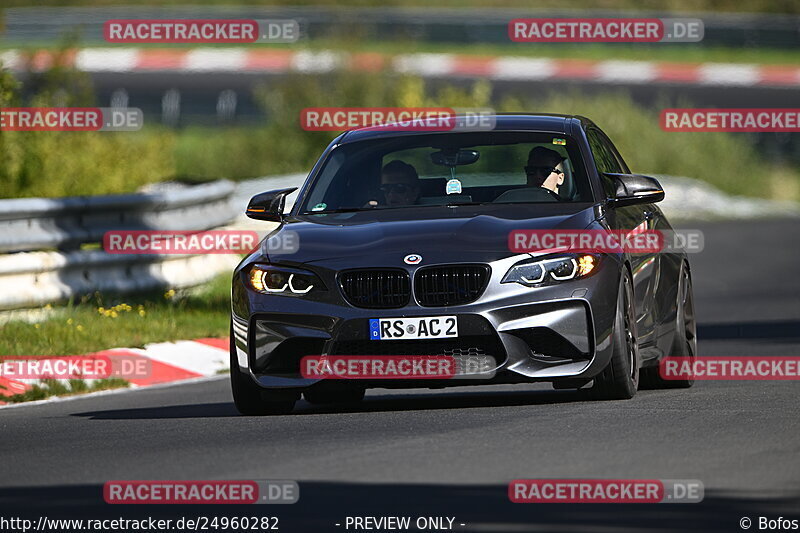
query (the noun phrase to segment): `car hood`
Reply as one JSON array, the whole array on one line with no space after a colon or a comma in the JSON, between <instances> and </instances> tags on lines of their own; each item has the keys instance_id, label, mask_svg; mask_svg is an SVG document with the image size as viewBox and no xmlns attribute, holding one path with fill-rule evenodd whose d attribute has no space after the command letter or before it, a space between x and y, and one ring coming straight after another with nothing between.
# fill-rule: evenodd
<instances>
[{"instance_id":1,"label":"car hood","mask_svg":"<svg viewBox=\"0 0 800 533\"><path fill-rule=\"evenodd\" d=\"M404 257L410 254L422 255L422 265L449 262L488 262L514 255L507 245L510 231L525 229L585 229L596 219L592 204L520 204L497 206L434 207L291 217L271 235L273 242L293 242L297 245L286 250L270 249L258 259L285 264L323 264L331 269L376 266L402 266Z\"/></svg>"}]
</instances>

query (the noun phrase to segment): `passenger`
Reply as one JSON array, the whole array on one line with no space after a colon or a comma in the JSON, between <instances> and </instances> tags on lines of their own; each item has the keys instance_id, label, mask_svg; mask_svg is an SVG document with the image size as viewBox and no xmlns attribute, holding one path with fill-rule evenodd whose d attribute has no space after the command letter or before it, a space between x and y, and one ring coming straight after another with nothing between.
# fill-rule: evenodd
<instances>
[{"instance_id":1,"label":"passenger","mask_svg":"<svg viewBox=\"0 0 800 533\"><path fill-rule=\"evenodd\" d=\"M559 187L564 183L565 178L565 174L563 166L564 158L557 152L553 150L539 146L532 149L529 153L527 165L524 168L527 178L528 185L532 187L542 187L558 194Z\"/></svg>"}]
</instances>

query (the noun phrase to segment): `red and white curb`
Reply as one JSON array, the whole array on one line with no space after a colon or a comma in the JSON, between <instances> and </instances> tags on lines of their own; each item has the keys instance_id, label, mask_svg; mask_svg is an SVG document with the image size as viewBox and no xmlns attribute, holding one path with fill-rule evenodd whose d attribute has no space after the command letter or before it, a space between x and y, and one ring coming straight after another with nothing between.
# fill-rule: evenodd
<instances>
[{"instance_id":1,"label":"red and white curb","mask_svg":"<svg viewBox=\"0 0 800 533\"><path fill-rule=\"evenodd\" d=\"M134 362L138 360L146 361L147 374L140 376L124 377L131 384L129 388L138 388L214 376L229 368L229 338L203 338L195 340L147 344L143 349L131 348L118 348L88 354L84 357L121 357ZM0 376L0 398L23 393L29 390L41 380L35 379L12 379ZM93 379L86 379L86 383L92 383ZM45 357L44 359L57 359L57 357ZM13 360L13 356L3 358Z\"/></svg>"},{"instance_id":2,"label":"red and white curb","mask_svg":"<svg viewBox=\"0 0 800 533\"><path fill-rule=\"evenodd\" d=\"M643 61L536 58L507 56L492 57L455 54L435 54L423 53L392 56L378 53L342 53L330 51L305 51L209 47L189 49L125 48L87 48L63 53L61 64L87 72L168 72L191 73L233 72L248 73L324 73L343 68L359 71L375 72L385 69L428 77L476 77L494 80L537 81L548 80L572 80L627 84L657 83L714 86L758 86L795 87L800 85L800 67L793 65L765 65L738 63L690 63ZM53 64L55 55L46 51L27 52L10 50L0 53L0 62L7 68L18 71L46 69Z\"/></svg>"}]
</instances>

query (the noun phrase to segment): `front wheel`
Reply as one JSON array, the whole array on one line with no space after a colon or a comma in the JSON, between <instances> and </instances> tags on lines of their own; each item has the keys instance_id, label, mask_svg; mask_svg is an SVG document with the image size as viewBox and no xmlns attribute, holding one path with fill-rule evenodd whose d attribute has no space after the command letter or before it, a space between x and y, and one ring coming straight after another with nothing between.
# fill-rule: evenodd
<instances>
[{"instance_id":1,"label":"front wheel","mask_svg":"<svg viewBox=\"0 0 800 533\"><path fill-rule=\"evenodd\" d=\"M612 334L612 357L606 368L595 378L591 393L593 398L603 400L630 399L635 395L638 387L640 359L636 331L636 323L632 283L630 275L625 269L618 293L614 330Z\"/></svg>"},{"instance_id":2,"label":"front wheel","mask_svg":"<svg viewBox=\"0 0 800 533\"><path fill-rule=\"evenodd\" d=\"M230 368L231 386L234 404L241 415L256 416L286 414L290 413L294 407L296 400L282 391L279 398L276 393L263 389L256 384L248 374L242 372L239 367L232 327L231 326L230 337Z\"/></svg>"}]
</instances>

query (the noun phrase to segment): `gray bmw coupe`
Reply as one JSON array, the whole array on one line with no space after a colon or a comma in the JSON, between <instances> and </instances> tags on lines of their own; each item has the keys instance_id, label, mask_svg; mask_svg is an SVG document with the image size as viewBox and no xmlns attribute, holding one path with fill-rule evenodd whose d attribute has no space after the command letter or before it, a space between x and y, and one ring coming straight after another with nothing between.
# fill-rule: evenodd
<instances>
[{"instance_id":1,"label":"gray bmw coupe","mask_svg":"<svg viewBox=\"0 0 800 533\"><path fill-rule=\"evenodd\" d=\"M672 231L657 204L665 195L656 179L632 173L610 139L585 117L553 115L497 115L488 131L404 131L376 128L350 131L335 137L314 166L289 213L284 213L285 197L297 189L272 190L253 197L246 211L251 218L278 223L269 239L295 243L294 247L262 247L245 258L234 272L232 289L231 380L235 405L242 414L288 413L302 394L311 403L358 402L369 387L437 387L550 381L555 388L584 389L597 399L625 399L633 397L641 383L653 387L689 387L691 380L664 380L658 373L658 361L667 356L696 357L696 333L689 262L683 250L528 248L515 246L517 237L551 233ZM481 361L481 373L473 379L326 379L307 375L300 366L307 357L355 356L379 358L410 356L451 357L463 362Z\"/></svg>"}]
</instances>

